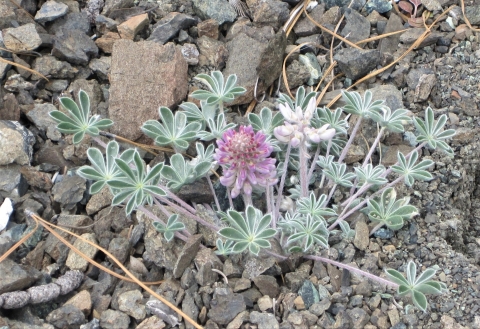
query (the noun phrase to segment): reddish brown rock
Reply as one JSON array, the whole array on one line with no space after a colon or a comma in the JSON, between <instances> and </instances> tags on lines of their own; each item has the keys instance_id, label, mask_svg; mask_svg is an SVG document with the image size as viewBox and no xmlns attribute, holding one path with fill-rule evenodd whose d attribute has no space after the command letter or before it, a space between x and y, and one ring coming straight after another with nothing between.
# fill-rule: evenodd
<instances>
[{"instance_id":1,"label":"reddish brown rock","mask_svg":"<svg viewBox=\"0 0 480 329\"><path fill-rule=\"evenodd\" d=\"M121 38L126 39L132 40L135 38L136 34L140 32L149 22L148 15L146 12L145 14L134 16L118 26L117 28Z\"/></svg>"},{"instance_id":2,"label":"reddish brown rock","mask_svg":"<svg viewBox=\"0 0 480 329\"><path fill-rule=\"evenodd\" d=\"M197 27L198 29L198 35L199 37L206 36L213 39L218 39L219 33L219 25L217 21L213 19L209 19L198 23Z\"/></svg>"},{"instance_id":3,"label":"reddish brown rock","mask_svg":"<svg viewBox=\"0 0 480 329\"><path fill-rule=\"evenodd\" d=\"M110 76L111 85L110 90L109 116L115 123L110 132L135 141L142 136L141 127L144 122L151 119L158 119L158 108L162 106L171 107L179 104L186 96L188 89L188 79L187 75L188 65L179 50L171 43L163 45L148 41L136 42L121 39L116 42L113 48Z\"/></svg>"},{"instance_id":4,"label":"reddish brown rock","mask_svg":"<svg viewBox=\"0 0 480 329\"><path fill-rule=\"evenodd\" d=\"M120 35L118 33L112 32L107 32L105 35L95 41L95 43L99 49L100 49L105 53L112 53L114 43L118 40L120 39Z\"/></svg>"}]
</instances>

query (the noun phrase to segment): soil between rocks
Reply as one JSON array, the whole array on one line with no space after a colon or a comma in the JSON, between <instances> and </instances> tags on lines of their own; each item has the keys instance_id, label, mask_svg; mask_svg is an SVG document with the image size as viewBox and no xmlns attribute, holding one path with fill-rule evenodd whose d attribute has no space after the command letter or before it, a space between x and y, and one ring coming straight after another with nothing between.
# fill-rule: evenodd
<instances>
[{"instance_id":1,"label":"soil between rocks","mask_svg":"<svg viewBox=\"0 0 480 329\"><path fill-rule=\"evenodd\" d=\"M439 269L435 278L447 284L450 293L430 299L428 313L404 309L409 300L388 297L394 292L376 283L331 266L298 259L278 264L273 258L242 255L220 258L213 254L214 236L194 223L185 223L192 234L203 234L190 242L190 250L178 241L166 243L141 211L128 218L122 209L109 207L111 197L107 191L89 197L87 182L75 175L75 169L87 162L86 151L92 142L88 139L74 147L69 136L60 135L46 114L56 107L58 95L74 95L82 88L90 94L94 113L117 118L128 138L138 138L138 128L145 117L154 119L159 105L176 106L200 85L192 79L195 75L218 69L227 74L236 73L249 94L230 113L232 120L240 123L252 96L257 76L261 76L259 92L274 84L280 73L279 64L295 44L311 40L329 49L331 37L302 17L288 37L283 40L280 31L292 8L288 3L276 0L246 1L252 20L239 17L228 2L211 0L141 2L109 0L38 2L34 0L21 0L22 11L8 1L0 4L0 25L4 47L19 53L0 52L0 56L39 71L50 79L48 83L29 72L0 63L3 78L0 90L0 161L0 205L6 197L13 200L15 210L8 226L0 235L0 255L22 237L28 225L22 210L30 209L53 223L84 228L72 230L107 249L143 281L166 280L155 289L206 328L480 328L480 230L479 151L480 60L479 33L465 26L459 2L452 0L423 1L434 18L451 5L457 5L436 27L429 43L410 53L392 69L358 86L358 90L372 89L394 109L403 107L422 117L427 106L433 107L436 117L445 113L449 119L447 126L458 132L449 143L456 154L453 159L438 151L423 150L423 156L434 160L433 181L397 186L398 194L408 196L421 213L397 232L381 231L363 246L331 237L331 248L318 253L380 275L384 267L404 271L404 265L413 258L421 270L433 266ZM0 265L0 294L55 282L72 268L86 275L74 290L42 304L27 305L13 310L0 308L0 328L158 328L174 326L173 313L152 304L149 295L134 284L118 280L83 261L47 232L40 232ZM354 41L404 28L404 23L388 6L389 1L353 1L350 10L344 0L321 1L309 14L331 30L345 13L339 33ZM335 91L349 86L356 78L399 57L415 39L416 31L410 27L408 32L382 41L372 41L356 54L341 44L333 57L340 63L335 72L346 74L334 83ZM316 82L313 68L325 69L330 61L328 51L305 48L292 55L286 66L290 89ZM386 165L395 162L397 151L411 150L408 134L387 134L374 158ZM362 159L377 129L365 123L349 157L351 166ZM185 199L196 201L208 218L208 210L200 205L213 202L204 181L181 192ZM472 25L480 24L480 3L466 0L466 12ZM106 266L117 269L107 257L72 239L76 246ZM254 110L274 105L276 99L267 96ZM10 148L20 139L33 151ZM200 240L207 246L188 259L189 250L197 251ZM348 191L338 190L334 201L342 201ZM212 269L220 270L228 277L227 283ZM162 161L169 154L163 154L149 161ZM260 70L265 63L273 63L269 70ZM144 61L143 53L155 54ZM192 328L180 321L179 328ZM161 67L162 62L175 70Z\"/></svg>"}]
</instances>

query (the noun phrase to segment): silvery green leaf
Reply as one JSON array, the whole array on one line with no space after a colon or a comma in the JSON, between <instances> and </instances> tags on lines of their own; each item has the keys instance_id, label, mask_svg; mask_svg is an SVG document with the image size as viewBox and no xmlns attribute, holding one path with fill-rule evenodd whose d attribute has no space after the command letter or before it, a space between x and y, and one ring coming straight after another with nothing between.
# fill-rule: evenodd
<instances>
[{"instance_id":1,"label":"silvery green leaf","mask_svg":"<svg viewBox=\"0 0 480 329\"><path fill-rule=\"evenodd\" d=\"M193 92L190 96L197 99L206 101L208 105L214 105L220 103L228 103L234 100L235 97L244 94L246 91L246 89L242 87L235 87L237 79L235 75L230 75L225 82L223 75L220 71L213 71L210 76L206 74L200 74L195 77L195 79L200 81L208 87L209 91L201 90L197 90Z\"/></svg>"},{"instance_id":2,"label":"silvery green leaf","mask_svg":"<svg viewBox=\"0 0 480 329\"><path fill-rule=\"evenodd\" d=\"M102 119L98 116L94 116L90 117L90 101L87 93L82 90L80 90L78 95L80 108L71 98L63 97L59 98L60 104L65 108L68 113L68 115L58 111L53 111L48 114L58 123L58 130L63 133L69 134L73 134L73 143L76 144L80 143L83 139L86 133L92 136L98 136L100 130L106 129L114 123L108 119Z\"/></svg>"},{"instance_id":3,"label":"silvery green leaf","mask_svg":"<svg viewBox=\"0 0 480 329\"><path fill-rule=\"evenodd\" d=\"M280 112L277 112L273 115L271 110L265 106L260 112L260 114L258 115L254 113L249 113L248 118L250 123L255 131L261 131L268 135L272 135L274 128L281 125L284 121L283 117Z\"/></svg>"},{"instance_id":4,"label":"silvery green leaf","mask_svg":"<svg viewBox=\"0 0 480 329\"><path fill-rule=\"evenodd\" d=\"M444 131L442 131L447 120L447 116L444 114L440 116L435 123L433 110L429 106L425 112L425 120L420 119L422 118L415 117L413 122L417 130L417 141L422 142L428 142L428 146L434 149L438 147L452 156L453 152L449 146L443 140L450 138L455 134L455 130L451 129Z\"/></svg>"},{"instance_id":5,"label":"silvery green leaf","mask_svg":"<svg viewBox=\"0 0 480 329\"><path fill-rule=\"evenodd\" d=\"M363 99L358 92L354 92L342 91L343 98L346 102L346 104L343 108L344 111L348 113L355 114L362 117L369 117L370 113L373 111L381 110L383 106L384 101L382 100L372 101L373 96L371 91L367 90L364 95Z\"/></svg>"},{"instance_id":6,"label":"silvery green leaf","mask_svg":"<svg viewBox=\"0 0 480 329\"><path fill-rule=\"evenodd\" d=\"M411 120L409 116L407 116L408 111L404 109L397 109L392 114L391 108L384 106L369 112L369 117L376 122L382 127L384 127L389 131L397 133L404 132L404 125L410 122Z\"/></svg>"},{"instance_id":7,"label":"silvery green leaf","mask_svg":"<svg viewBox=\"0 0 480 329\"><path fill-rule=\"evenodd\" d=\"M295 104L292 100L288 95L284 94L280 94L278 101L283 104L287 104L291 109L295 109L299 107L304 111L305 111L311 98L316 96L317 92L310 92L306 94L305 88L302 86L297 89L295 100Z\"/></svg>"},{"instance_id":8,"label":"silvery green leaf","mask_svg":"<svg viewBox=\"0 0 480 329\"><path fill-rule=\"evenodd\" d=\"M215 252L215 254L225 256L230 254L234 252L233 251L234 241L228 240L224 243L222 239L218 238L216 241L216 245L217 249Z\"/></svg>"},{"instance_id":9,"label":"silvery green leaf","mask_svg":"<svg viewBox=\"0 0 480 329\"><path fill-rule=\"evenodd\" d=\"M426 159L417 164L415 164L418 158L418 153L416 150L407 161L406 157L400 152L398 152L398 164L392 166L392 170L404 176L406 186L412 186L415 179L426 181L433 179L433 176L429 172L425 170L433 165L434 163L432 160Z\"/></svg>"},{"instance_id":10,"label":"silvery green leaf","mask_svg":"<svg viewBox=\"0 0 480 329\"><path fill-rule=\"evenodd\" d=\"M175 232L185 229L185 225L182 222L178 221L178 214L172 214L168 219L166 225L162 223L158 222L153 222L153 225L159 232L164 234L164 238L169 242L174 236Z\"/></svg>"},{"instance_id":11,"label":"silvery green leaf","mask_svg":"<svg viewBox=\"0 0 480 329\"><path fill-rule=\"evenodd\" d=\"M346 135L347 131L348 123L344 120L340 118L343 112L341 108L339 108L333 111L325 107L321 108L317 108L313 122L313 128L319 128L326 124L329 124L331 128L334 128L338 134Z\"/></svg>"}]
</instances>

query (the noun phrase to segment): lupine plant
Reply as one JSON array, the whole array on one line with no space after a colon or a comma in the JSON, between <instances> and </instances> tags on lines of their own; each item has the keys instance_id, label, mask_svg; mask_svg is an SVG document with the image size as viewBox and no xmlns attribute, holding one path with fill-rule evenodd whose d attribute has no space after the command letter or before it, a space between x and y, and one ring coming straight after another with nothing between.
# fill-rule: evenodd
<instances>
[{"instance_id":1,"label":"lupine plant","mask_svg":"<svg viewBox=\"0 0 480 329\"><path fill-rule=\"evenodd\" d=\"M428 308L425 294L444 292L446 285L432 280L436 270L428 269L417 278L415 262L409 262L406 269L406 278L396 270L386 270L388 280L334 260L318 256L318 250L329 248L329 238L338 225L344 239L352 239L356 231L350 227L349 216L360 211L364 212L373 224L371 233L383 226L396 231L419 212L409 202L409 197L398 198L394 186L402 181L410 187L417 180L425 182L433 178L428 170L434 163L430 160L419 161L419 152L423 147L438 148L450 155L452 151L444 140L454 135L454 130L444 130L447 116L441 115L435 122L433 110L427 107L424 120L416 116L413 121L417 133L417 147L407 155L398 152L398 162L388 169L380 163L372 164L372 156L386 131L401 133L411 121L406 110L400 109L393 111L367 91L363 98L358 92L342 92L347 105L334 111L316 106L316 93L298 89L295 100L283 94L278 100L279 113L265 107L257 114L248 114L249 125L237 127L232 123L228 123L223 113L225 105L246 91L236 85L236 76L229 76L225 81L220 71L208 75L202 74L196 78L208 86L208 90L196 90L191 96L200 100L200 108L192 103L182 103L176 113L165 107L159 108L160 120L149 120L142 127L143 131L159 145L173 147L170 162L147 166L137 150L125 150L121 154L119 144L112 140L106 145L97 137L100 129L108 128L110 121L89 116L89 101L86 93L79 92L80 108L71 99L61 98L60 103L71 116L55 111L50 114L59 124L60 131L75 134L74 142L78 144L86 133L106 149L105 161L100 149L92 148L87 151L90 164L79 169L78 174L92 182L90 194L98 193L103 187L108 187L113 195L112 205L124 204L127 215L139 209L152 219L154 227L169 241L175 238L186 240L188 235L180 216L189 217L217 232L216 253L224 257L237 253L249 252L257 256L262 252L284 261L290 253L300 253L305 258L332 264L396 288L399 295L410 295L415 305L424 311ZM186 203L175 194L183 185L192 184L201 177L207 179L215 201L214 207L223 224L219 226L200 218L194 205ZM363 162L357 166L347 165L344 160L360 127L361 122L367 120L377 124L381 128ZM217 181L228 189L229 209L221 209L210 175L219 168L221 177ZM189 160L182 153L200 136L196 144L197 157ZM167 223L163 221L146 208L146 204L155 205L168 217ZM344 113L358 117L355 125L349 134ZM271 239L276 239L287 255L274 253L271 249ZM349 195L343 202L336 203L333 197L336 190ZM233 198L243 197L245 209L234 209ZM201 141L217 140L205 147ZM266 200L264 205L257 204L256 199ZM321 193L313 192L314 185Z\"/></svg>"}]
</instances>

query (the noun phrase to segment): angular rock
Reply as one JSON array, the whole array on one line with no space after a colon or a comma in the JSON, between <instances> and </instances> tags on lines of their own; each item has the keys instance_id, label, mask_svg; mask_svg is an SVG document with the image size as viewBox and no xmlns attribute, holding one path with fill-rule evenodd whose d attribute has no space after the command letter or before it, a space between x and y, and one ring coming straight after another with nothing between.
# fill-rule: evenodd
<instances>
[{"instance_id":1,"label":"angular rock","mask_svg":"<svg viewBox=\"0 0 480 329\"><path fill-rule=\"evenodd\" d=\"M63 34L68 31L73 30L78 30L84 32L85 34L89 34L91 30L91 26L90 21L86 12L75 13L73 12L53 22L48 28L49 33L57 36Z\"/></svg>"},{"instance_id":2,"label":"angular rock","mask_svg":"<svg viewBox=\"0 0 480 329\"><path fill-rule=\"evenodd\" d=\"M78 270L83 272L87 269L89 262L81 257L81 256L72 250L70 250L69 254L66 261L66 266L73 270ZM73 245L84 254L89 258L93 259L98 251L98 249L85 242L78 238L77 238ZM85 233L81 235L81 237L93 243L97 243L95 236L95 234L91 233Z\"/></svg>"},{"instance_id":3,"label":"angular rock","mask_svg":"<svg viewBox=\"0 0 480 329\"><path fill-rule=\"evenodd\" d=\"M237 84L247 89L246 93L234 100L230 105L249 103L253 98L255 85L257 81L257 77L262 76L258 83L257 94L261 94L265 89L267 84L277 78L280 73L282 65L282 61L278 59L283 57L287 41L283 42L284 38L283 31L276 35L271 32L266 33L264 29L254 29L258 33L254 38L244 33L240 33L227 43L227 48L229 52L229 59L226 67L224 71L224 75L237 74ZM267 64L269 69L261 66Z\"/></svg>"},{"instance_id":4,"label":"angular rock","mask_svg":"<svg viewBox=\"0 0 480 329\"><path fill-rule=\"evenodd\" d=\"M171 12L166 16L159 21L153 26L153 30L150 36L147 40L149 41L153 41L162 45L177 35L180 32L178 31L187 29L196 23L196 19L191 16L184 14L176 12Z\"/></svg>"},{"instance_id":5,"label":"angular rock","mask_svg":"<svg viewBox=\"0 0 480 329\"><path fill-rule=\"evenodd\" d=\"M1 2L0 3L0 30L11 27L13 22L16 18L15 9L17 8L9 1L3 1Z\"/></svg>"},{"instance_id":6,"label":"angular rock","mask_svg":"<svg viewBox=\"0 0 480 329\"><path fill-rule=\"evenodd\" d=\"M108 251L109 252L119 261L123 264L126 260L128 257L130 249L130 245L128 240L126 238L122 237L119 237L112 239L109 244ZM109 258L110 262L114 265L114 261Z\"/></svg>"},{"instance_id":7,"label":"angular rock","mask_svg":"<svg viewBox=\"0 0 480 329\"><path fill-rule=\"evenodd\" d=\"M41 273L31 267L29 267L17 264L11 259L8 258L0 263L0 276L3 280L0 280L0 294L17 290L21 290L30 286L37 280L41 277Z\"/></svg>"},{"instance_id":8,"label":"angular rock","mask_svg":"<svg viewBox=\"0 0 480 329\"><path fill-rule=\"evenodd\" d=\"M403 103L402 98L403 97L402 92L392 85L379 85L369 90L372 92L372 100L385 100L385 105L389 107L393 111L404 107Z\"/></svg>"},{"instance_id":9,"label":"angular rock","mask_svg":"<svg viewBox=\"0 0 480 329\"><path fill-rule=\"evenodd\" d=\"M67 14L68 10L68 6L64 3L58 2L52 0L44 3L40 9L35 16L35 21L43 24L44 23L52 21Z\"/></svg>"},{"instance_id":10,"label":"angular rock","mask_svg":"<svg viewBox=\"0 0 480 329\"><path fill-rule=\"evenodd\" d=\"M197 283L201 286L205 286L214 283L218 279L218 274L211 269L221 270L222 264L219 258L214 253L211 249L204 248L198 252L194 260L198 272L195 277Z\"/></svg>"},{"instance_id":11,"label":"angular rock","mask_svg":"<svg viewBox=\"0 0 480 329\"><path fill-rule=\"evenodd\" d=\"M8 49L14 52L18 52L35 50L37 48L43 43L33 23L29 23L16 28L10 28L3 30L3 41L7 49Z\"/></svg>"},{"instance_id":12,"label":"angular rock","mask_svg":"<svg viewBox=\"0 0 480 329\"><path fill-rule=\"evenodd\" d=\"M107 32L105 35L95 41L95 43L98 47L101 50L105 53L110 54L108 53L112 53L114 44L117 40L121 39L119 34L115 32Z\"/></svg>"},{"instance_id":13,"label":"angular rock","mask_svg":"<svg viewBox=\"0 0 480 329\"><path fill-rule=\"evenodd\" d=\"M228 3L224 1L220 0L192 0L194 12L203 20L214 19L221 25L227 22L232 22L236 19L237 15L233 7Z\"/></svg>"},{"instance_id":14,"label":"angular rock","mask_svg":"<svg viewBox=\"0 0 480 329\"><path fill-rule=\"evenodd\" d=\"M30 166L24 166L20 169L20 173L21 173L28 184L33 187L38 188L44 191L49 191L53 185L51 179L53 175L39 171L35 168Z\"/></svg>"},{"instance_id":15,"label":"angular rock","mask_svg":"<svg viewBox=\"0 0 480 329\"><path fill-rule=\"evenodd\" d=\"M214 293L213 298L210 303L211 308L208 313L208 317L213 321L218 324L222 325L226 325L235 318L236 315L246 310L246 305L243 296L239 294L235 294L228 288L216 288Z\"/></svg>"},{"instance_id":16,"label":"angular rock","mask_svg":"<svg viewBox=\"0 0 480 329\"><path fill-rule=\"evenodd\" d=\"M5 75L10 69L13 66L9 64L4 62L0 62L0 79L3 79Z\"/></svg>"},{"instance_id":17,"label":"angular rock","mask_svg":"<svg viewBox=\"0 0 480 329\"><path fill-rule=\"evenodd\" d=\"M280 291L280 288L275 278L275 277L267 275L260 275L258 276L257 276L252 279L254 283L263 295L266 295L272 297L270 298L275 298L279 295Z\"/></svg>"},{"instance_id":18,"label":"angular rock","mask_svg":"<svg viewBox=\"0 0 480 329\"><path fill-rule=\"evenodd\" d=\"M54 145L49 139L42 146L39 151L35 153L34 159L37 163L46 165L50 167L53 165L52 171L57 170L62 167L68 167L72 164L64 159L63 155L63 151L66 147L63 145Z\"/></svg>"},{"instance_id":19,"label":"angular rock","mask_svg":"<svg viewBox=\"0 0 480 329\"><path fill-rule=\"evenodd\" d=\"M198 34L199 37L206 36L213 39L218 39L219 33L219 25L217 21L213 19L209 19L201 22L197 24Z\"/></svg>"},{"instance_id":20,"label":"angular rock","mask_svg":"<svg viewBox=\"0 0 480 329\"><path fill-rule=\"evenodd\" d=\"M28 119L35 124L38 129L45 132L48 138L54 141L59 141L62 137L60 132L56 128L57 124L58 123L49 116L49 112L58 110L55 106L47 103L48 104L35 104L34 109L28 112L27 115Z\"/></svg>"},{"instance_id":21,"label":"angular rock","mask_svg":"<svg viewBox=\"0 0 480 329\"><path fill-rule=\"evenodd\" d=\"M146 310L145 305L142 304L143 294L138 290L131 290L120 294L118 298L119 310L122 311L136 319L140 321L144 319L146 315Z\"/></svg>"},{"instance_id":22,"label":"angular rock","mask_svg":"<svg viewBox=\"0 0 480 329\"><path fill-rule=\"evenodd\" d=\"M181 48L181 52L186 61L189 65L197 65L199 61L199 52L195 44L185 43Z\"/></svg>"},{"instance_id":23,"label":"angular rock","mask_svg":"<svg viewBox=\"0 0 480 329\"><path fill-rule=\"evenodd\" d=\"M86 188L86 181L84 178L77 176L65 176L60 182L56 182L52 190L54 201L59 203L66 209L73 209L76 205L79 202L83 199Z\"/></svg>"},{"instance_id":24,"label":"angular rock","mask_svg":"<svg viewBox=\"0 0 480 329\"><path fill-rule=\"evenodd\" d=\"M195 303L194 296L193 298L192 293L188 292L185 296L182 302L182 311L186 314L192 319L197 322L198 320L199 310ZM192 324L186 323L186 328L189 329L193 329L195 328Z\"/></svg>"},{"instance_id":25,"label":"angular rock","mask_svg":"<svg viewBox=\"0 0 480 329\"><path fill-rule=\"evenodd\" d=\"M149 19L147 13L143 14L132 17L126 21L121 24L117 26L117 29L122 39L126 39L133 40L138 33L146 26L149 24Z\"/></svg>"},{"instance_id":26,"label":"angular rock","mask_svg":"<svg viewBox=\"0 0 480 329\"><path fill-rule=\"evenodd\" d=\"M99 83L94 79L89 80L83 79L77 79L71 83L67 90L73 97L78 103L78 99L79 91L81 90L85 91L88 95L90 99L90 104L91 114L94 115L100 114L102 117L106 117L106 113L101 113L98 108L98 106L103 100L103 93Z\"/></svg>"},{"instance_id":27,"label":"angular rock","mask_svg":"<svg viewBox=\"0 0 480 329\"><path fill-rule=\"evenodd\" d=\"M321 33L321 29L317 26L307 17L302 17L294 26L294 30L295 34L299 37L309 36L309 35ZM314 8L309 14L316 22L319 22L325 12L325 6L322 2Z\"/></svg>"},{"instance_id":28,"label":"angular rock","mask_svg":"<svg viewBox=\"0 0 480 329\"><path fill-rule=\"evenodd\" d=\"M345 38L348 34L348 40L355 43L356 42L366 39L370 36L370 24L368 20L363 16L356 11L349 8L345 9L346 26L342 29L341 34Z\"/></svg>"},{"instance_id":29,"label":"angular rock","mask_svg":"<svg viewBox=\"0 0 480 329\"><path fill-rule=\"evenodd\" d=\"M310 280L305 280L303 284L300 288L298 292L299 296L301 296L303 300L304 305L306 309L310 308L311 305L320 301L320 297L318 291Z\"/></svg>"},{"instance_id":30,"label":"angular rock","mask_svg":"<svg viewBox=\"0 0 480 329\"><path fill-rule=\"evenodd\" d=\"M425 28L411 28L405 32L400 35L400 42L407 46L411 45L418 40L425 31ZM439 38L444 35L440 32L433 31L418 45L417 49L434 44L438 41Z\"/></svg>"},{"instance_id":31,"label":"angular rock","mask_svg":"<svg viewBox=\"0 0 480 329\"><path fill-rule=\"evenodd\" d=\"M127 329L129 328L130 320L129 316L123 312L111 310L107 310L101 313L100 324L101 328L108 329Z\"/></svg>"},{"instance_id":32,"label":"angular rock","mask_svg":"<svg viewBox=\"0 0 480 329\"><path fill-rule=\"evenodd\" d=\"M396 34L380 40L378 48L382 54L387 53L393 54L397 51L400 38L400 34ZM392 13L390 16L384 31L385 34L403 29L403 22L401 18L397 15Z\"/></svg>"},{"instance_id":33,"label":"angular rock","mask_svg":"<svg viewBox=\"0 0 480 329\"><path fill-rule=\"evenodd\" d=\"M46 321L53 325L57 328L80 328L80 325L84 324L86 321L84 314L79 309L72 305L65 305L53 311L46 317Z\"/></svg>"},{"instance_id":34,"label":"angular rock","mask_svg":"<svg viewBox=\"0 0 480 329\"><path fill-rule=\"evenodd\" d=\"M258 329L278 329L281 327L280 326L277 320L273 314L269 313L262 313L255 311L254 311L250 313L250 322L257 324Z\"/></svg>"},{"instance_id":35,"label":"angular rock","mask_svg":"<svg viewBox=\"0 0 480 329\"><path fill-rule=\"evenodd\" d=\"M36 58L33 65L33 69L37 71L43 75L48 76L59 79L73 79L78 71L78 69L74 68L68 63L64 61L61 61L50 55L43 55L43 56ZM41 78L37 75L33 75L31 80L38 80Z\"/></svg>"},{"instance_id":36,"label":"angular rock","mask_svg":"<svg viewBox=\"0 0 480 329\"><path fill-rule=\"evenodd\" d=\"M98 15L95 19L96 28L98 32L102 34L106 34L108 31L112 32L116 31L116 29L119 23L116 21L107 17L102 15Z\"/></svg>"},{"instance_id":37,"label":"angular rock","mask_svg":"<svg viewBox=\"0 0 480 329\"><path fill-rule=\"evenodd\" d=\"M12 164L5 166L0 166L0 195L4 197L19 197L23 196L26 192L28 188L28 184L21 174L20 170L22 166L18 165L13 165Z\"/></svg>"},{"instance_id":38,"label":"angular rock","mask_svg":"<svg viewBox=\"0 0 480 329\"><path fill-rule=\"evenodd\" d=\"M477 6L466 6L465 9L465 15L468 19L472 25L476 25L480 24L480 5L475 5Z\"/></svg>"},{"instance_id":39,"label":"angular rock","mask_svg":"<svg viewBox=\"0 0 480 329\"><path fill-rule=\"evenodd\" d=\"M190 264L197 254L202 239L202 235L191 235L188 239L182 251L179 256L174 268L173 272L173 276L178 279L182 276L184 271Z\"/></svg>"},{"instance_id":40,"label":"angular rock","mask_svg":"<svg viewBox=\"0 0 480 329\"><path fill-rule=\"evenodd\" d=\"M414 100L415 102L419 102L426 101L429 97L432 90L436 83L437 79L435 74L426 74L421 76L415 89L414 96Z\"/></svg>"},{"instance_id":41,"label":"angular rock","mask_svg":"<svg viewBox=\"0 0 480 329\"><path fill-rule=\"evenodd\" d=\"M73 64L87 65L90 57L98 55L98 48L93 40L81 30L69 30L55 38L52 53L55 56L60 59L65 60Z\"/></svg>"},{"instance_id":42,"label":"angular rock","mask_svg":"<svg viewBox=\"0 0 480 329\"><path fill-rule=\"evenodd\" d=\"M60 93L66 90L69 84L68 80L59 79L57 80L51 80L45 85L45 89L56 93Z\"/></svg>"},{"instance_id":43,"label":"angular rock","mask_svg":"<svg viewBox=\"0 0 480 329\"><path fill-rule=\"evenodd\" d=\"M162 329L166 326L164 322L159 318L156 316L151 316L146 319L137 326L136 329Z\"/></svg>"},{"instance_id":44,"label":"angular rock","mask_svg":"<svg viewBox=\"0 0 480 329\"><path fill-rule=\"evenodd\" d=\"M338 63L340 70L345 74L347 78L354 80L361 78L367 74L371 71L375 69L379 62L380 58L380 52L377 50L361 50L354 48L344 48L339 51L334 57L334 58Z\"/></svg>"},{"instance_id":45,"label":"angular rock","mask_svg":"<svg viewBox=\"0 0 480 329\"><path fill-rule=\"evenodd\" d=\"M92 215L109 206L113 197L108 187L104 187L100 192L92 196L88 202L86 206L86 211L88 215Z\"/></svg>"},{"instance_id":46,"label":"angular rock","mask_svg":"<svg viewBox=\"0 0 480 329\"><path fill-rule=\"evenodd\" d=\"M369 244L369 229L367 224L362 220L361 220L356 223L355 228L355 237L353 242L355 246L356 247L360 250L366 250Z\"/></svg>"},{"instance_id":47,"label":"angular rock","mask_svg":"<svg viewBox=\"0 0 480 329\"><path fill-rule=\"evenodd\" d=\"M288 4L286 2L273 0L264 0L256 2L252 9L253 13L253 21L256 26L266 26L273 27L277 32L284 23L288 20L290 12Z\"/></svg>"},{"instance_id":48,"label":"angular rock","mask_svg":"<svg viewBox=\"0 0 480 329\"><path fill-rule=\"evenodd\" d=\"M90 293L86 290L83 290L68 300L64 305L66 305L70 304L81 310L86 317L90 314L92 306L92 301Z\"/></svg>"},{"instance_id":49,"label":"angular rock","mask_svg":"<svg viewBox=\"0 0 480 329\"><path fill-rule=\"evenodd\" d=\"M385 0L369 0L366 5L366 9L368 13L370 13L374 11L379 13L382 14L389 12L392 8L392 6L391 1Z\"/></svg>"},{"instance_id":50,"label":"angular rock","mask_svg":"<svg viewBox=\"0 0 480 329\"><path fill-rule=\"evenodd\" d=\"M14 54L12 54L12 55L14 62L27 68L31 68L31 66L24 60L18 56ZM17 72L21 75L21 77L25 79L29 79L32 74L32 73L19 67L16 67Z\"/></svg>"},{"instance_id":51,"label":"angular rock","mask_svg":"<svg viewBox=\"0 0 480 329\"><path fill-rule=\"evenodd\" d=\"M35 138L32 133L19 123L16 121L8 121L0 121L0 139L0 165L7 165L13 163L21 164L22 165L29 164L31 160L33 149L33 145L35 142Z\"/></svg>"},{"instance_id":52,"label":"angular rock","mask_svg":"<svg viewBox=\"0 0 480 329\"><path fill-rule=\"evenodd\" d=\"M109 16L109 14L113 11L117 9L129 8L133 6L134 4L134 0L107 0L105 1L105 5L103 8L102 15Z\"/></svg>"},{"instance_id":53,"label":"angular rock","mask_svg":"<svg viewBox=\"0 0 480 329\"><path fill-rule=\"evenodd\" d=\"M34 89L35 86L30 82L25 80L20 74L16 74L9 76L4 85L4 88L9 91L14 92L26 91Z\"/></svg>"},{"instance_id":54,"label":"angular rock","mask_svg":"<svg viewBox=\"0 0 480 329\"><path fill-rule=\"evenodd\" d=\"M96 74L99 80L107 81L110 70L111 62L111 57L109 56L103 56L101 57L92 59L89 64L89 68Z\"/></svg>"},{"instance_id":55,"label":"angular rock","mask_svg":"<svg viewBox=\"0 0 480 329\"><path fill-rule=\"evenodd\" d=\"M161 46L153 42L145 41L135 43L129 40L120 40L115 43L112 56L110 97L109 104L109 116L115 123L110 132L132 140L138 139L142 134L140 127L142 123L150 119L158 119L158 110L159 106L171 107L180 103L185 97L188 90L188 81L187 76L188 66L180 51L172 44Z\"/></svg>"},{"instance_id":56,"label":"angular rock","mask_svg":"<svg viewBox=\"0 0 480 329\"><path fill-rule=\"evenodd\" d=\"M223 42L206 36L203 36L197 39L197 45L199 49L199 55L198 62L200 66L212 66L217 69L221 70L225 67L228 57L228 50Z\"/></svg>"}]
</instances>

